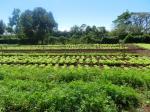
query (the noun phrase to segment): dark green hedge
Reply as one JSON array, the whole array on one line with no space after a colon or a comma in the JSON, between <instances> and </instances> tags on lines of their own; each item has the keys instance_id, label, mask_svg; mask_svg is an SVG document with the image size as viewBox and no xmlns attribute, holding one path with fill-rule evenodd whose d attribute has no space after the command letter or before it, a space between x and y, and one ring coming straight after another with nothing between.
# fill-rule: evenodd
<instances>
[{"instance_id":1,"label":"dark green hedge","mask_svg":"<svg viewBox=\"0 0 150 112\"><path fill-rule=\"evenodd\" d=\"M112 38L107 37L103 37L105 38L102 38L101 43L104 44L115 44L119 43L119 39L118 38L110 37Z\"/></svg>"},{"instance_id":2,"label":"dark green hedge","mask_svg":"<svg viewBox=\"0 0 150 112\"><path fill-rule=\"evenodd\" d=\"M132 35L130 34L126 36L124 40L125 43L150 43L150 35L146 34L142 35Z\"/></svg>"},{"instance_id":3,"label":"dark green hedge","mask_svg":"<svg viewBox=\"0 0 150 112\"><path fill-rule=\"evenodd\" d=\"M7 36L0 36L0 44L39 44L39 42L40 41L36 40L26 38L25 39L23 35L11 35ZM87 41L86 41L83 39L82 43L87 43L98 44L96 43L103 44L115 44L119 43L119 39L122 39L119 37L104 37L102 38L91 38ZM124 42L127 43L150 43L150 36L149 34L139 35L133 35L129 34L125 37ZM53 44L60 43L64 44L67 43L71 43L72 39L73 38L60 37L56 37L50 36L48 40L44 40L44 43L47 44Z\"/></svg>"}]
</instances>

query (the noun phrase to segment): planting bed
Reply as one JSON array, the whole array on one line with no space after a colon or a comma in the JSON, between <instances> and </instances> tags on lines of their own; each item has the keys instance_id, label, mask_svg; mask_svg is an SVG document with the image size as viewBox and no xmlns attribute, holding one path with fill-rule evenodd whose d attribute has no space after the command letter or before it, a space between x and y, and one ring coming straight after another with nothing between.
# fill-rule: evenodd
<instances>
[{"instance_id":1,"label":"planting bed","mask_svg":"<svg viewBox=\"0 0 150 112\"><path fill-rule=\"evenodd\" d=\"M15 45L9 46L2 46L0 52L0 112L144 112L149 111L150 103L150 59L149 55L141 53L146 50L137 46L133 45L120 46L119 44L115 45L105 45L73 45L35 46L19 46Z\"/></svg>"},{"instance_id":2,"label":"planting bed","mask_svg":"<svg viewBox=\"0 0 150 112\"><path fill-rule=\"evenodd\" d=\"M68 56L64 55L42 55L44 56L40 55L11 55L7 56L0 56L0 64L28 64L26 65L32 64L32 65L36 64L40 65L44 64L46 65L51 64L49 65L54 65L58 64L59 66L68 65L66 66L73 65L75 66L80 65L87 65L92 66L96 65L100 66L104 65L113 66L134 66L136 67L141 66L145 67L150 65L150 57L144 56L129 55L124 56L120 55L121 56L117 55L97 55L93 56L89 55L72 55Z\"/></svg>"},{"instance_id":3,"label":"planting bed","mask_svg":"<svg viewBox=\"0 0 150 112\"><path fill-rule=\"evenodd\" d=\"M97 111L98 112L119 112L124 110L128 111L139 110L145 105L144 101L148 106L149 98L148 94L150 87L150 76L146 73L150 72L147 68L142 71L139 69L123 69L119 68L103 69L96 68L82 67L74 68L73 66L68 68L52 67L48 66L44 67L28 66L8 66L4 65L0 67L0 86L1 84L0 93L1 97L0 98L0 107L1 111L12 112L17 111L24 112L28 111L45 112L43 111L54 112L62 111L69 112L71 111L76 112L85 112L89 111L93 112Z\"/></svg>"}]
</instances>

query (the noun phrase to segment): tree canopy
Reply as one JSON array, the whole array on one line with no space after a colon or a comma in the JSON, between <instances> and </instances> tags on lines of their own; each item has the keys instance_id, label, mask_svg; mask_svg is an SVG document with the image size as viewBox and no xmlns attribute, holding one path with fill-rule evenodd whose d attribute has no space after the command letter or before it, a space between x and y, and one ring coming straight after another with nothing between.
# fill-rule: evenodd
<instances>
[{"instance_id":1,"label":"tree canopy","mask_svg":"<svg viewBox=\"0 0 150 112\"><path fill-rule=\"evenodd\" d=\"M139 35L142 34L149 34L150 32L150 13L148 12L131 12L127 11L125 12L119 16L118 17L114 22L115 28L114 30L116 31L118 35L121 34L129 34L127 33Z\"/></svg>"},{"instance_id":2,"label":"tree canopy","mask_svg":"<svg viewBox=\"0 0 150 112\"><path fill-rule=\"evenodd\" d=\"M57 27L57 24L54 19L53 14L50 12L48 12L44 9L40 7L36 8L33 11L27 10L21 14L21 20L20 25L24 34L25 34L27 38L30 38L38 42L38 41L42 41L43 44L44 42L48 37L48 35L54 31L54 28L56 31Z\"/></svg>"},{"instance_id":3,"label":"tree canopy","mask_svg":"<svg viewBox=\"0 0 150 112\"><path fill-rule=\"evenodd\" d=\"M1 35L5 32L5 28L6 28L5 24L1 19L0 21L0 35Z\"/></svg>"},{"instance_id":4,"label":"tree canopy","mask_svg":"<svg viewBox=\"0 0 150 112\"><path fill-rule=\"evenodd\" d=\"M36 9L30 10L28 9L23 12L20 11L20 9L14 9L11 16L9 17L9 21L8 25L5 25L5 24L1 19L0 24L0 35L3 35L6 31L5 35L9 34L13 34L11 35L10 35L9 39L13 38L14 39L12 40L17 39L17 43L38 44L65 44L69 43L73 44L90 43L118 43L120 40L126 42L142 42L149 43L150 41L150 13L148 12L132 12L126 11L124 12L116 18L117 19L113 21L113 28L111 31L107 31L105 27L103 26L94 26L96 25L90 26L85 24L79 25L81 26L75 25L69 29L71 30L69 31L59 31L57 22L56 22L52 13L41 7L34 8ZM4 44L5 42L5 37L7 36L4 36Z\"/></svg>"}]
</instances>

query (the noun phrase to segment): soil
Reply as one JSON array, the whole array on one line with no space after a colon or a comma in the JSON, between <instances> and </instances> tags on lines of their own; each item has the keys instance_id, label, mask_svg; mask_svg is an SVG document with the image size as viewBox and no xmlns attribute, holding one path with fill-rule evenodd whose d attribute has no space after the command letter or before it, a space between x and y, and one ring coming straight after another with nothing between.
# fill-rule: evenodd
<instances>
[{"instance_id":1,"label":"soil","mask_svg":"<svg viewBox=\"0 0 150 112\"><path fill-rule=\"evenodd\" d=\"M150 105L147 105L143 107L143 111L146 112L150 112Z\"/></svg>"},{"instance_id":2,"label":"soil","mask_svg":"<svg viewBox=\"0 0 150 112\"><path fill-rule=\"evenodd\" d=\"M136 45L130 44L131 45L127 45L129 49L131 49L133 50L129 53L134 53L145 56L150 56L150 50L145 49L140 47Z\"/></svg>"},{"instance_id":3,"label":"soil","mask_svg":"<svg viewBox=\"0 0 150 112\"><path fill-rule=\"evenodd\" d=\"M150 56L150 50L145 49L140 47L133 44L128 44L124 46L128 47L125 49L43 49L29 50L31 49L27 50L14 50L16 49L12 50L7 49L9 50L0 50L0 52L7 53L82 53L80 52L85 53L115 53L119 52L126 53L134 53L142 55Z\"/></svg>"}]
</instances>

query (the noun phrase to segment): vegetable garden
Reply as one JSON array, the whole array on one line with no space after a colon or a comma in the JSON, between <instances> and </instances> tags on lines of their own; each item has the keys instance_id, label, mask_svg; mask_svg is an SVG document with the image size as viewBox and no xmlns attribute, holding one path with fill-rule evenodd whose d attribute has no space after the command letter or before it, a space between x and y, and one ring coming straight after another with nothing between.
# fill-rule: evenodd
<instances>
[{"instance_id":1,"label":"vegetable garden","mask_svg":"<svg viewBox=\"0 0 150 112\"><path fill-rule=\"evenodd\" d=\"M83 45L61 45L29 46L7 45L1 46L0 53L0 111L5 112L150 112L150 59L149 55L141 53L141 51L145 52L145 49L140 47L136 45L123 45L115 44L107 45L109 44L95 45ZM95 50L95 53L90 51Z\"/></svg>"}]
</instances>

